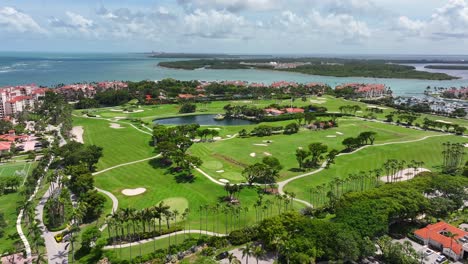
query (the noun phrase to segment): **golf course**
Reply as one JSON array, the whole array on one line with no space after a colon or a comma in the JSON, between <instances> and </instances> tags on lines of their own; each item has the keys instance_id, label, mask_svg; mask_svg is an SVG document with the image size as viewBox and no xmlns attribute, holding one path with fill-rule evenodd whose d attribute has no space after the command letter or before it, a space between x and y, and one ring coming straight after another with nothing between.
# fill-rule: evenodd
<instances>
[{"instance_id":1,"label":"golf course","mask_svg":"<svg viewBox=\"0 0 468 264\"><path fill-rule=\"evenodd\" d=\"M172 219L173 224L184 225L183 229L199 230L225 234L248 223L252 224L266 216L279 214L284 206L275 195L260 193L255 186L248 186L242 172L248 166L262 161L263 157L275 157L282 163L277 182L279 192L289 194L291 206L298 209L313 205L310 196L311 189L329 184L335 178L345 178L350 174L382 168L385 161L391 159L422 162L426 169L436 171L441 166L443 142L466 143L468 139L440 131L431 131L383 122L385 114L394 110L386 109L371 121L360 116L344 116L337 119L337 126L326 129L308 129L302 126L297 133L287 135L282 133L261 137L254 136L244 137L239 136L240 130L250 131L258 125L285 126L295 120L232 126L209 125L199 128L219 131L216 138L193 143L186 152L201 159L202 165L192 171L194 177L188 181L163 164L153 144L152 133L153 121L161 118L186 116L178 113L179 105L169 104L164 105L134 107L133 112L124 111L128 106L92 109L87 111L75 110L73 126L83 128L82 140L87 144L93 144L103 148L103 156L98 162L94 178L96 187L109 192L114 200L114 208L133 208L139 210L155 206L162 202L178 212L190 211L185 218ZM329 168L304 169L299 166L295 154L297 149L307 149L309 144L317 142L326 145L329 151L335 148L339 153ZM223 106L227 104L250 105L265 107L278 101L274 100L257 100L253 101L218 101L207 104L199 104L196 112L191 115L224 113ZM228 213L221 203L227 194L223 184L228 182L244 185L237 197L240 213L232 214L238 220L228 220ZM351 104L347 100L326 96L322 98L309 98L308 102L298 101L293 103L288 100L280 103L292 103L297 108L317 101L331 112L338 112L340 106ZM363 131L375 132L375 139L373 143L347 153L342 143L345 138L356 137ZM148 253L168 242L168 238L162 238L156 243L141 243L138 248L143 254ZM467 127L468 121L459 119L421 115L415 122L420 122L423 117L451 122ZM110 247L106 250L115 250L123 258L129 258L129 248ZM102 232L104 236L112 235L109 230ZM366 104L351 102L365 108Z\"/></svg>"}]
</instances>

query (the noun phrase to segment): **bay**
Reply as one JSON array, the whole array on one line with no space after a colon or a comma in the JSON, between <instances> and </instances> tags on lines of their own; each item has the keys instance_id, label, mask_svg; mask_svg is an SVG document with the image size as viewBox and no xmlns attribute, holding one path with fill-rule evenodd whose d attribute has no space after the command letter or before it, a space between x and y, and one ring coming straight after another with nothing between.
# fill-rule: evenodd
<instances>
[{"instance_id":1,"label":"bay","mask_svg":"<svg viewBox=\"0 0 468 264\"><path fill-rule=\"evenodd\" d=\"M261 82L268 84L277 81L292 81L300 83L317 82L322 82L334 87L340 84L349 82L370 83L384 83L393 90L395 95L409 96L422 94L427 86L448 87L455 87L468 86L468 78L467 74L461 74L461 79L446 81L416 80L410 79L389 79L373 78L317 76L288 72L248 69L250 70L212 70L202 69L190 71L186 70L170 69L157 66L158 62L165 61L180 60L180 58L149 58L146 54L104 53L45 53L23 52L0 52L0 86L19 85L32 83L44 86L54 86L62 83L67 84L71 83L113 80L135 81L146 80L160 80L166 78L171 78L183 80L202 80L211 81L234 80L243 80L251 82Z\"/></svg>"}]
</instances>

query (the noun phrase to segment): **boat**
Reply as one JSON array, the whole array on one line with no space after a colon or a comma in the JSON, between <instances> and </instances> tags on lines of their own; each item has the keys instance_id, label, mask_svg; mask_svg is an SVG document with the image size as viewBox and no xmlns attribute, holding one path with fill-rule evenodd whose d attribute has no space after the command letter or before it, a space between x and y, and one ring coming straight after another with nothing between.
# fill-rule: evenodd
<instances>
[{"instance_id":1,"label":"boat","mask_svg":"<svg viewBox=\"0 0 468 264\"><path fill-rule=\"evenodd\" d=\"M214 120L219 121L220 121L224 120L225 116L220 114L217 114L214 118Z\"/></svg>"}]
</instances>

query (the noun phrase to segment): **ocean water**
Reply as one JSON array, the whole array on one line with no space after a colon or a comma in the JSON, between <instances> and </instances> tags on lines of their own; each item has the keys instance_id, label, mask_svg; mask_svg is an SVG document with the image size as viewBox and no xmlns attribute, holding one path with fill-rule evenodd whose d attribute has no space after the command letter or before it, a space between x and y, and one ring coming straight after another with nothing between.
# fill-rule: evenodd
<instances>
[{"instance_id":1,"label":"ocean water","mask_svg":"<svg viewBox=\"0 0 468 264\"><path fill-rule=\"evenodd\" d=\"M192 71L162 68L156 65L162 61L179 60L181 59L150 58L143 54L105 54L91 53L87 54L65 53L34 53L0 52L0 86L28 84L32 83L45 86L52 86L63 83L69 83L114 80L127 80L131 81L148 80L158 80L166 78L173 78L183 80L205 80L209 81L222 80L245 80L251 82L262 82L267 84L282 80L302 83L313 82L322 82L334 86L348 82L375 83L383 83L390 87L396 95L404 95L408 96L422 94L427 86L450 87L468 86L468 71L457 71L437 70L462 77L462 79L447 81L412 80L404 79L388 79L353 77L337 77L308 75L296 73L271 71L267 70L211 70L201 69Z\"/></svg>"}]
</instances>

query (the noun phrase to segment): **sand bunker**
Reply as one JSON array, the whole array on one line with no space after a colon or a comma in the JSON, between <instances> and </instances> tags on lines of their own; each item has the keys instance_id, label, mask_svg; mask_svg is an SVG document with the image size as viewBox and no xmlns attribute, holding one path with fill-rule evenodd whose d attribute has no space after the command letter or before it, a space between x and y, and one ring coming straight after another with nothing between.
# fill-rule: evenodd
<instances>
[{"instance_id":1,"label":"sand bunker","mask_svg":"<svg viewBox=\"0 0 468 264\"><path fill-rule=\"evenodd\" d=\"M447 124L451 124L453 123L448 121L442 120L436 120L436 122L438 122Z\"/></svg>"},{"instance_id":2,"label":"sand bunker","mask_svg":"<svg viewBox=\"0 0 468 264\"><path fill-rule=\"evenodd\" d=\"M313 100L311 99L310 101L311 103L320 104L326 103L326 100Z\"/></svg>"},{"instance_id":3,"label":"sand bunker","mask_svg":"<svg viewBox=\"0 0 468 264\"><path fill-rule=\"evenodd\" d=\"M336 134L340 135L344 135L343 134L342 132L336 132Z\"/></svg>"},{"instance_id":4,"label":"sand bunker","mask_svg":"<svg viewBox=\"0 0 468 264\"><path fill-rule=\"evenodd\" d=\"M269 146L266 144L254 144L252 145L259 146Z\"/></svg>"},{"instance_id":5,"label":"sand bunker","mask_svg":"<svg viewBox=\"0 0 468 264\"><path fill-rule=\"evenodd\" d=\"M229 180L225 179L219 179L219 182L225 183L229 183Z\"/></svg>"},{"instance_id":6,"label":"sand bunker","mask_svg":"<svg viewBox=\"0 0 468 264\"><path fill-rule=\"evenodd\" d=\"M394 182L401 181L405 181L413 178L420 173L425 172L429 172L431 171L425 168L416 168L416 170L412 168L408 168L400 171L394 174L393 181ZM384 182L392 182L392 175L387 176L382 176L380 179Z\"/></svg>"},{"instance_id":7,"label":"sand bunker","mask_svg":"<svg viewBox=\"0 0 468 264\"><path fill-rule=\"evenodd\" d=\"M223 138L219 137L214 137L213 140L218 141L216 140L221 140Z\"/></svg>"},{"instance_id":8,"label":"sand bunker","mask_svg":"<svg viewBox=\"0 0 468 264\"><path fill-rule=\"evenodd\" d=\"M256 155L256 153L250 153L251 158L252 157L255 157Z\"/></svg>"},{"instance_id":9,"label":"sand bunker","mask_svg":"<svg viewBox=\"0 0 468 264\"><path fill-rule=\"evenodd\" d=\"M330 138L336 138L336 135L328 135L325 137Z\"/></svg>"},{"instance_id":10,"label":"sand bunker","mask_svg":"<svg viewBox=\"0 0 468 264\"><path fill-rule=\"evenodd\" d=\"M465 146L463 147L468 147L468 143L463 145Z\"/></svg>"},{"instance_id":11,"label":"sand bunker","mask_svg":"<svg viewBox=\"0 0 468 264\"><path fill-rule=\"evenodd\" d=\"M136 110L132 111L123 111L123 113L129 114L142 112L145 110Z\"/></svg>"},{"instance_id":12,"label":"sand bunker","mask_svg":"<svg viewBox=\"0 0 468 264\"><path fill-rule=\"evenodd\" d=\"M274 141L272 140L262 140L263 143L271 143Z\"/></svg>"},{"instance_id":13,"label":"sand bunker","mask_svg":"<svg viewBox=\"0 0 468 264\"><path fill-rule=\"evenodd\" d=\"M272 156L272 154L268 152L263 152L264 155L268 156Z\"/></svg>"},{"instance_id":14,"label":"sand bunker","mask_svg":"<svg viewBox=\"0 0 468 264\"><path fill-rule=\"evenodd\" d=\"M126 117L116 116L118 117L114 117L114 119L118 120L122 119L126 119Z\"/></svg>"},{"instance_id":15,"label":"sand bunker","mask_svg":"<svg viewBox=\"0 0 468 264\"><path fill-rule=\"evenodd\" d=\"M139 187L141 188L130 189L126 189L122 190L122 194L128 196L135 196L143 193L146 192L146 188Z\"/></svg>"},{"instance_id":16,"label":"sand bunker","mask_svg":"<svg viewBox=\"0 0 468 264\"><path fill-rule=\"evenodd\" d=\"M119 129L123 128L120 124L116 123L111 123L109 124L110 128L116 129Z\"/></svg>"},{"instance_id":17,"label":"sand bunker","mask_svg":"<svg viewBox=\"0 0 468 264\"><path fill-rule=\"evenodd\" d=\"M304 147L299 147L297 148L302 150L303 148Z\"/></svg>"},{"instance_id":18,"label":"sand bunker","mask_svg":"<svg viewBox=\"0 0 468 264\"><path fill-rule=\"evenodd\" d=\"M74 140L80 143L84 143L83 139L83 135L84 131L82 126L76 126L72 128L72 133Z\"/></svg>"},{"instance_id":19,"label":"sand bunker","mask_svg":"<svg viewBox=\"0 0 468 264\"><path fill-rule=\"evenodd\" d=\"M223 170L218 170L215 172L219 173L223 173L225 171Z\"/></svg>"},{"instance_id":20,"label":"sand bunker","mask_svg":"<svg viewBox=\"0 0 468 264\"><path fill-rule=\"evenodd\" d=\"M121 109L110 109L110 111L115 112L123 112L123 110Z\"/></svg>"},{"instance_id":21,"label":"sand bunker","mask_svg":"<svg viewBox=\"0 0 468 264\"><path fill-rule=\"evenodd\" d=\"M209 128L207 129L214 130L221 130L221 128L212 127L214 128Z\"/></svg>"}]
</instances>

